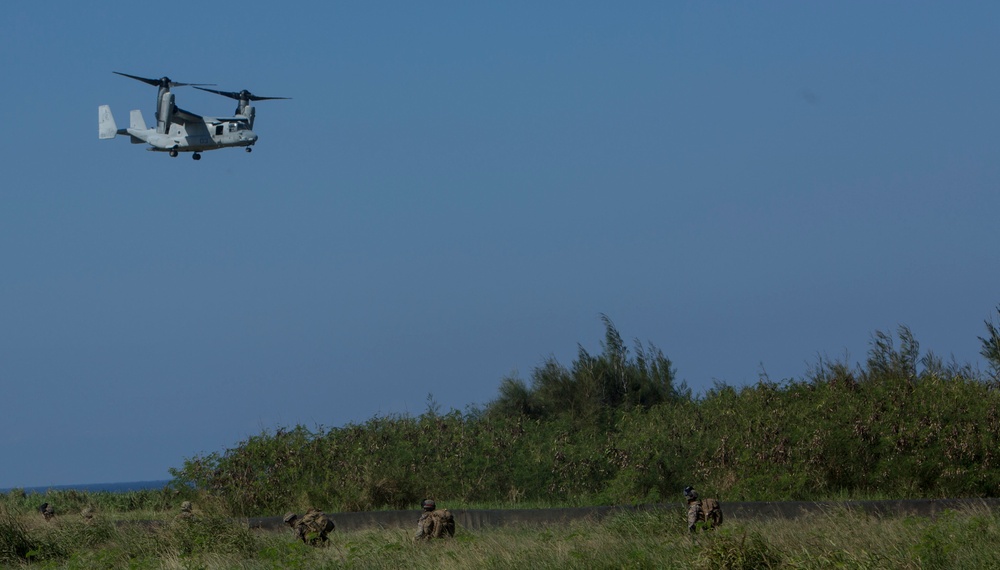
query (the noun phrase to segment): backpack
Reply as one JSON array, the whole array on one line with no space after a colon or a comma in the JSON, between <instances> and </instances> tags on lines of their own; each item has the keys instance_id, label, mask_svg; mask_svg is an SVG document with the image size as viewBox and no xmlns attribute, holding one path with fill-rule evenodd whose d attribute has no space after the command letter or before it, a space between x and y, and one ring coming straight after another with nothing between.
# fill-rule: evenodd
<instances>
[{"instance_id":1,"label":"backpack","mask_svg":"<svg viewBox=\"0 0 1000 570\"><path fill-rule=\"evenodd\" d=\"M454 516L446 509L438 509L430 513L431 525L430 534L432 538L443 538L446 533L449 537L453 537L455 533L455 527Z\"/></svg>"},{"instance_id":2,"label":"backpack","mask_svg":"<svg viewBox=\"0 0 1000 570\"><path fill-rule=\"evenodd\" d=\"M332 520L323 512L315 509L311 509L302 517L301 524L306 528L308 532L313 532L318 534L321 538L325 538L326 534L333 531L335 526Z\"/></svg>"},{"instance_id":3,"label":"backpack","mask_svg":"<svg viewBox=\"0 0 1000 570\"><path fill-rule=\"evenodd\" d=\"M701 518L712 528L721 525L723 521L723 515L720 503L715 498L707 498L702 501L701 508Z\"/></svg>"}]
</instances>

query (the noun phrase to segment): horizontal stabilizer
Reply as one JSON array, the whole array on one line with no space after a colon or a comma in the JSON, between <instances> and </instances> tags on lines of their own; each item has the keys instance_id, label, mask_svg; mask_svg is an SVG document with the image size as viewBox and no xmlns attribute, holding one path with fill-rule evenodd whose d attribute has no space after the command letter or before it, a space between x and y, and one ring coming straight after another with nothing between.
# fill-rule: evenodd
<instances>
[{"instance_id":1,"label":"horizontal stabilizer","mask_svg":"<svg viewBox=\"0 0 1000 570\"><path fill-rule=\"evenodd\" d=\"M99 108L99 139L111 139L115 137L118 131L115 121L109 106L107 105L101 105Z\"/></svg>"}]
</instances>

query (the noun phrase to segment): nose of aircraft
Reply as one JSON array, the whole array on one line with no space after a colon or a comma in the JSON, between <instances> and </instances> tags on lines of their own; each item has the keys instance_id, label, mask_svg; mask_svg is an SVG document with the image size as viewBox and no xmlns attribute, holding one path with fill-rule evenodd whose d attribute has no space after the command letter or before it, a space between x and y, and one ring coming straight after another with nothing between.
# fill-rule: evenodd
<instances>
[{"instance_id":1,"label":"nose of aircraft","mask_svg":"<svg viewBox=\"0 0 1000 570\"><path fill-rule=\"evenodd\" d=\"M249 131L245 131L241 134L241 138L251 144L255 143L259 137L252 131L247 130Z\"/></svg>"}]
</instances>

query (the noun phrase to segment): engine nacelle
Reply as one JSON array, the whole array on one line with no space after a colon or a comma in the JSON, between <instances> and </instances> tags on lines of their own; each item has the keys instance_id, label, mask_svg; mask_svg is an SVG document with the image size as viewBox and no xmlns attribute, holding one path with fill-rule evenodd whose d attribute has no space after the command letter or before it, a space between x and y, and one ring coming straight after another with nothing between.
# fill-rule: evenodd
<instances>
[{"instance_id":1,"label":"engine nacelle","mask_svg":"<svg viewBox=\"0 0 1000 570\"><path fill-rule=\"evenodd\" d=\"M175 106L174 103L175 99L173 93L167 92L160 97L159 104L157 111L157 133L164 134L168 132Z\"/></svg>"},{"instance_id":2,"label":"engine nacelle","mask_svg":"<svg viewBox=\"0 0 1000 570\"><path fill-rule=\"evenodd\" d=\"M252 129L254 125L255 112L255 108L251 105L247 105L244 109L243 114L247 117L250 129Z\"/></svg>"}]
</instances>

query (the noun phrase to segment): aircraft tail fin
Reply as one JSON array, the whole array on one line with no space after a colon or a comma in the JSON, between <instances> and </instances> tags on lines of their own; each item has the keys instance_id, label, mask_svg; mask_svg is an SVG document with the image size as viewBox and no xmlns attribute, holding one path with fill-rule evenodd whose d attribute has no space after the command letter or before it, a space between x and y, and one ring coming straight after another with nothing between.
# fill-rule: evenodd
<instances>
[{"instance_id":1,"label":"aircraft tail fin","mask_svg":"<svg viewBox=\"0 0 1000 570\"><path fill-rule=\"evenodd\" d=\"M101 105L99 108L99 139L111 139L115 137L118 131L113 115L108 105Z\"/></svg>"},{"instance_id":2,"label":"aircraft tail fin","mask_svg":"<svg viewBox=\"0 0 1000 570\"><path fill-rule=\"evenodd\" d=\"M148 130L140 110L132 110L130 113L130 129L137 130Z\"/></svg>"}]
</instances>

